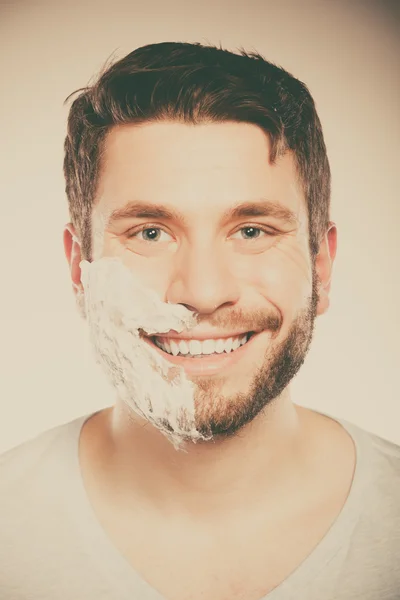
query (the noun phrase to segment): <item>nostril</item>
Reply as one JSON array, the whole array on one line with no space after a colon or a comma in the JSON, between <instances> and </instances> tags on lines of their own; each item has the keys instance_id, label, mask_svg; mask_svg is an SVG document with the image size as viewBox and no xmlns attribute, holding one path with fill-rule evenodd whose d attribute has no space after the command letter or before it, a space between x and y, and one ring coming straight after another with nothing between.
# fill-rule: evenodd
<instances>
[{"instance_id":1,"label":"nostril","mask_svg":"<svg viewBox=\"0 0 400 600\"><path fill-rule=\"evenodd\" d=\"M178 303L183 306L188 310L192 312L198 313L197 312L196 308L188 304L182 303Z\"/></svg>"}]
</instances>

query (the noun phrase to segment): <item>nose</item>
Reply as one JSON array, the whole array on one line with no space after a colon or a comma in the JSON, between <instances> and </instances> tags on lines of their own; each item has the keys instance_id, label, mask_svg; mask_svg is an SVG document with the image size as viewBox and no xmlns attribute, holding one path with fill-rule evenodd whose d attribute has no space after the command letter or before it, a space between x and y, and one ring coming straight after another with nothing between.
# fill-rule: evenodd
<instances>
[{"instance_id":1,"label":"nose","mask_svg":"<svg viewBox=\"0 0 400 600\"><path fill-rule=\"evenodd\" d=\"M239 298L239 282L232 273L225 256L218 256L214 249L201 247L202 248L182 248L182 254L179 258L172 275L167 292L167 301L172 303L185 305L188 309L201 314L210 314L222 306L235 304Z\"/></svg>"}]
</instances>

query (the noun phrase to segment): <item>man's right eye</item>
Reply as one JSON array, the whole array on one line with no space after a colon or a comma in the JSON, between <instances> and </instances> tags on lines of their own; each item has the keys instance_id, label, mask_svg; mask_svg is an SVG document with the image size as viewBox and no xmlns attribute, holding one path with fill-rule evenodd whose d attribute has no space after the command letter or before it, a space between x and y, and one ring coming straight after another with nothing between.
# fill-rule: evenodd
<instances>
[{"instance_id":1,"label":"man's right eye","mask_svg":"<svg viewBox=\"0 0 400 600\"><path fill-rule=\"evenodd\" d=\"M140 240L138 241L148 242L169 241L162 238L162 234L169 235L169 234L159 227L150 227L141 227L140 229L129 232L127 237L130 239L136 238ZM143 238L138 238L139 234L143 234Z\"/></svg>"}]
</instances>

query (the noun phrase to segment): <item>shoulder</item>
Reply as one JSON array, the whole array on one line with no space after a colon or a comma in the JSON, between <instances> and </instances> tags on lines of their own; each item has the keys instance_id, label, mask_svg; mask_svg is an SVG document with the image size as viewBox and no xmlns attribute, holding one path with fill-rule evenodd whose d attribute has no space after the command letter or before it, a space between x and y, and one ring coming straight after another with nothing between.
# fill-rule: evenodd
<instances>
[{"instance_id":1,"label":"shoulder","mask_svg":"<svg viewBox=\"0 0 400 600\"><path fill-rule=\"evenodd\" d=\"M400 479L400 444L382 437L377 434L366 429L355 423L343 418L336 417L329 413L321 412L321 414L339 423L347 432L351 437L356 447L357 453L357 470L364 474L367 470L374 475L373 480L379 477L383 479L388 476L391 482L395 487Z\"/></svg>"},{"instance_id":2,"label":"shoulder","mask_svg":"<svg viewBox=\"0 0 400 600\"><path fill-rule=\"evenodd\" d=\"M393 467L398 471L400 467L400 445L392 441L388 440L368 431L364 431L370 440L370 442L375 451L387 461L389 465Z\"/></svg>"},{"instance_id":3,"label":"shoulder","mask_svg":"<svg viewBox=\"0 0 400 600\"><path fill-rule=\"evenodd\" d=\"M0 503L4 503L8 497L12 498L16 493L29 490L37 484L44 475L50 475L51 471L60 466L59 461L66 458L66 453L70 455L78 450L79 434L83 424L88 417L84 416L64 424L59 425L44 432L4 452L0 456Z\"/></svg>"},{"instance_id":4,"label":"shoulder","mask_svg":"<svg viewBox=\"0 0 400 600\"><path fill-rule=\"evenodd\" d=\"M370 460L370 468L374 470L375 477L384 481L386 477L395 487L400 485L400 445L394 442L381 437L375 433L362 429L358 426L352 425L353 431L356 430L356 439L361 441ZM398 490L400 493L400 486Z\"/></svg>"},{"instance_id":5,"label":"shoulder","mask_svg":"<svg viewBox=\"0 0 400 600\"><path fill-rule=\"evenodd\" d=\"M55 556L64 557L61 561L67 561L74 533L74 490L79 489L79 469L78 448L80 431L87 417L82 417L48 430L0 455L0 589L9 591L8 597L37 597L32 590L47 588L48 582L59 581L63 574L56 570L50 574L44 571L43 565L49 565ZM40 597L55 597L43 593Z\"/></svg>"},{"instance_id":6,"label":"shoulder","mask_svg":"<svg viewBox=\"0 0 400 600\"><path fill-rule=\"evenodd\" d=\"M398 568L400 557L400 446L394 442L352 424L342 423L352 436L356 444L358 456L350 503L347 507L347 516L345 522L348 539L343 534L343 543L345 559L341 572L341 584L346 593L356 597L378 598L383 597L397 598L396 592L400 589L400 572Z\"/></svg>"},{"instance_id":7,"label":"shoulder","mask_svg":"<svg viewBox=\"0 0 400 600\"><path fill-rule=\"evenodd\" d=\"M87 417L82 417L50 429L0 455L0 546L7 540L12 546L18 538L24 539L24 533L34 529L39 529L46 523L56 519L60 512L64 510L66 496L79 475L78 445L81 428Z\"/></svg>"},{"instance_id":8,"label":"shoulder","mask_svg":"<svg viewBox=\"0 0 400 600\"><path fill-rule=\"evenodd\" d=\"M361 516L360 525L369 530L374 530L389 545L391 541L400 559L400 446L396 443L350 423L344 422L343 424L352 436L357 448L357 464L354 479L358 488Z\"/></svg>"},{"instance_id":9,"label":"shoulder","mask_svg":"<svg viewBox=\"0 0 400 600\"><path fill-rule=\"evenodd\" d=\"M365 452L367 460L364 461L364 470L370 470L374 493L371 499L375 498L375 509L383 516L386 508L388 521L393 519L392 526L396 530L400 540L400 445L392 441L390 441L370 432L364 431L363 433L366 438L369 445L369 452Z\"/></svg>"}]
</instances>

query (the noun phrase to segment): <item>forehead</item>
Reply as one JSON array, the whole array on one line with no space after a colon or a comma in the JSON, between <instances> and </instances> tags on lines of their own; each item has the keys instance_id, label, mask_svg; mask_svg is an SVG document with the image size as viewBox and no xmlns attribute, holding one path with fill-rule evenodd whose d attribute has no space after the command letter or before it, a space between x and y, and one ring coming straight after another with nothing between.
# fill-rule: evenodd
<instances>
[{"instance_id":1,"label":"forehead","mask_svg":"<svg viewBox=\"0 0 400 600\"><path fill-rule=\"evenodd\" d=\"M305 209L304 197L292 154L287 153L272 165L269 160L270 144L268 136L258 127L252 124L230 122L193 125L171 122L160 122L141 125L126 125L114 127L109 133L105 141L97 199L97 210L108 213L133 201L153 202L179 211L188 219L206 215L211 218L239 203L262 198L281 205L300 215Z\"/></svg>"}]
</instances>

